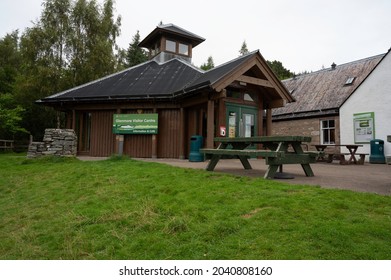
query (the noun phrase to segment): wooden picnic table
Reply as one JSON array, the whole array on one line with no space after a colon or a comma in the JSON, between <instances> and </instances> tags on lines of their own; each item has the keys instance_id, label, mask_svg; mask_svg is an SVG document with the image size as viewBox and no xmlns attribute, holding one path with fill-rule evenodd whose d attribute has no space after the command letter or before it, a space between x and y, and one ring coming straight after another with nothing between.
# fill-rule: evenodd
<instances>
[{"instance_id":1,"label":"wooden picnic table","mask_svg":"<svg viewBox=\"0 0 391 280\"><path fill-rule=\"evenodd\" d=\"M319 156L320 152L304 152L301 146L303 142L311 142L311 137L301 136L258 136L254 137L236 137L232 138L226 137L218 137L214 139L215 142L219 142L220 144L217 149L201 149L200 152L212 155L211 159L205 169L212 172L222 156L237 156L245 169L252 169L252 168L248 160L249 157L264 157L267 165L269 165L264 177L268 179L273 179L279 167L285 164L301 164L306 176L310 177L314 176L310 163L316 162L316 157ZM262 143L263 149L253 149L254 145L258 145ZM292 147L291 151L288 147Z\"/></svg>"},{"instance_id":2,"label":"wooden picnic table","mask_svg":"<svg viewBox=\"0 0 391 280\"><path fill-rule=\"evenodd\" d=\"M343 164L363 164L365 159L365 155L368 155L366 154L357 154L357 150L359 147L363 147L363 145L355 144L321 144L319 145L314 145L318 152L319 151L324 152L324 155L329 155L328 156L327 162L331 163L334 155L338 155L340 159L340 163ZM348 155L350 156L348 160L346 162L343 153L325 153L325 149L329 147L343 147L347 148L349 152ZM356 155L360 155L360 160L357 160ZM320 160L324 159L324 156L319 158L321 159Z\"/></svg>"}]
</instances>

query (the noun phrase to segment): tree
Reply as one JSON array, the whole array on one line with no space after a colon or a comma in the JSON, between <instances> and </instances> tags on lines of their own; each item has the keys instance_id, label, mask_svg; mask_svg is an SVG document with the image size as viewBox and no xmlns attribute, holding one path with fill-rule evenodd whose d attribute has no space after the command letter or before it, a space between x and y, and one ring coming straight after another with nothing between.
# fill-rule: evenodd
<instances>
[{"instance_id":1,"label":"tree","mask_svg":"<svg viewBox=\"0 0 391 280\"><path fill-rule=\"evenodd\" d=\"M244 40L242 44L240 51L239 49L240 56L241 56L245 55L249 53L249 51L247 47L246 41Z\"/></svg>"},{"instance_id":2,"label":"tree","mask_svg":"<svg viewBox=\"0 0 391 280\"><path fill-rule=\"evenodd\" d=\"M71 87L79 85L112 73L116 71L118 66L118 59L115 53L117 48L116 39L120 33L121 17L114 18L113 0L105 0L101 7L95 0L45 0L43 6L43 10L40 19L30 28L26 29L20 39L20 53L22 60L21 73L16 80L14 89L15 101L25 109L22 125L37 138L41 138L45 127L56 127L57 114L53 109L33 104L38 99L57 93Z\"/></svg>"},{"instance_id":3,"label":"tree","mask_svg":"<svg viewBox=\"0 0 391 280\"><path fill-rule=\"evenodd\" d=\"M117 63L118 59L114 52L118 47L116 44L116 38L120 35L121 17L114 19L113 4L113 0L106 0L101 10L95 1L79 0L75 3L71 13L71 26L74 31L70 35L69 39L70 57L70 72L72 76L72 85L76 86L112 73L117 69Z\"/></svg>"},{"instance_id":4,"label":"tree","mask_svg":"<svg viewBox=\"0 0 391 280\"><path fill-rule=\"evenodd\" d=\"M20 105L16 105L11 94L0 94L0 139L14 139L15 134L20 133L29 133L25 129L21 127L22 115L24 110Z\"/></svg>"},{"instance_id":5,"label":"tree","mask_svg":"<svg viewBox=\"0 0 391 280\"><path fill-rule=\"evenodd\" d=\"M18 31L15 31L10 34L7 34L4 38L0 39L0 93L12 93L14 85L16 78L19 74L21 61L20 60L20 56L18 44L19 40Z\"/></svg>"},{"instance_id":6,"label":"tree","mask_svg":"<svg viewBox=\"0 0 391 280\"><path fill-rule=\"evenodd\" d=\"M205 71L209 70L215 67L214 62L212 56L209 56L207 62L201 65L200 68Z\"/></svg>"},{"instance_id":7,"label":"tree","mask_svg":"<svg viewBox=\"0 0 391 280\"><path fill-rule=\"evenodd\" d=\"M147 55L143 49L139 47L140 39L140 35L138 29L137 32L133 37L133 39L131 43L130 43L126 53L126 66L129 67L135 66L148 60L148 56Z\"/></svg>"},{"instance_id":8,"label":"tree","mask_svg":"<svg viewBox=\"0 0 391 280\"><path fill-rule=\"evenodd\" d=\"M16 81L19 75L21 66L21 59L19 49L19 40L18 31L15 31L10 34L7 34L4 38L0 39L0 139L13 139L17 133L27 133L27 131L21 127L21 123L23 116L24 109L19 105L17 105L13 94Z\"/></svg>"},{"instance_id":9,"label":"tree","mask_svg":"<svg viewBox=\"0 0 391 280\"><path fill-rule=\"evenodd\" d=\"M38 28L42 34L41 38L42 40L41 50L37 51L41 53L47 64L52 70L52 81L54 88L56 92L61 89L60 85L64 72L68 65L67 56L67 39L71 31L69 19L70 17L71 4L70 0L48 0L43 3L44 9L42 13Z\"/></svg>"},{"instance_id":10,"label":"tree","mask_svg":"<svg viewBox=\"0 0 391 280\"><path fill-rule=\"evenodd\" d=\"M294 73L284 67L282 63L279 61L273 60L275 61L267 61L268 64L273 71L280 80L282 80L290 78L294 76Z\"/></svg>"}]
</instances>

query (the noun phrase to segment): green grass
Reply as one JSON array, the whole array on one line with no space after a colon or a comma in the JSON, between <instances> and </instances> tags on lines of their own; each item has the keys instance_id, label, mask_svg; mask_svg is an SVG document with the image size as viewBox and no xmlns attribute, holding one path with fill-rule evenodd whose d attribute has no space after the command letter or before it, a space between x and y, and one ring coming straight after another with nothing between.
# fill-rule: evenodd
<instances>
[{"instance_id":1,"label":"green grass","mask_svg":"<svg viewBox=\"0 0 391 280\"><path fill-rule=\"evenodd\" d=\"M117 158L96 162L82 162L76 159L48 158L37 160L27 160L23 157L12 155L0 155L0 259L391 259L391 197L347 191L323 189L311 186L295 186L267 180L226 175L214 172L177 168L161 164Z\"/></svg>"}]
</instances>

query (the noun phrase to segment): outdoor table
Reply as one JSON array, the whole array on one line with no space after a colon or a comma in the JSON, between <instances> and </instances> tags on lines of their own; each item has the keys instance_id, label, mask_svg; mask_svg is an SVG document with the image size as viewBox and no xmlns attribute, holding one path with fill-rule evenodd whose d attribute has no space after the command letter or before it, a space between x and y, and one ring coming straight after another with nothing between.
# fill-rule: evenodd
<instances>
[{"instance_id":1,"label":"outdoor table","mask_svg":"<svg viewBox=\"0 0 391 280\"><path fill-rule=\"evenodd\" d=\"M356 154L357 150L359 147L363 147L363 145L353 144L323 144L319 145L314 145L318 151L324 152L327 147L345 147L348 149L350 157L348 161L347 160L347 164L352 164L350 163L358 164L358 162L356 158ZM324 159L324 157L323 157L319 159ZM333 160L329 161L330 162Z\"/></svg>"},{"instance_id":2,"label":"outdoor table","mask_svg":"<svg viewBox=\"0 0 391 280\"><path fill-rule=\"evenodd\" d=\"M270 179L274 178L279 167L285 164L301 164L302 167L307 177L312 177L314 174L309 163L314 163L316 160L316 156L319 156L319 152L304 152L301 146L303 142L311 142L311 137L301 136L258 136L254 137L236 137L232 138L226 137L218 137L214 139L215 142L219 142L220 144L217 149L201 149L200 151L206 154L211 154L212 157L206 169L212 172L223 155L233 155L238 156L242 164L245 169L253 169L247 159L252 156L260 156L264 157L267 165L269 165L264 177ZM263 150L252 149L252 146L262 144ZM291 151L289 151L289 147L293 147Z\"/></svg>"}]
</instances>

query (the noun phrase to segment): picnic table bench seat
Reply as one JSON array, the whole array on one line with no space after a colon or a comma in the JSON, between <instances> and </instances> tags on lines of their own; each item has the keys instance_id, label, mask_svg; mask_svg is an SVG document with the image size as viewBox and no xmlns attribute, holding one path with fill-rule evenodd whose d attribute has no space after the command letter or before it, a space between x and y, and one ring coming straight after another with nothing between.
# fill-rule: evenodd
<instances>
[{"instance_id":1,"label":"picnic table bench seat","mask_svg":"<svg viewBox=\"0 0 391 280\"><path fill-rule=\"evenodd\" d=\"M351 154L349 153L326 153L327 157L327 162L330 163L334 160L339 160L341 165L346 165L350 163L346 160L345 156L351 156ZM355 153L355 156L359 156L359 159L357 160L357 164L361 165L364 164L365 160L365 157L369 155L368 153Z\"/></svg>"},{"instance_id":2,"label":"picnic table bench seat","mask_svg":"<svg viewBox=\"0 0 391 280\"><path fill-rule=\"evenodd\" d=\"M221 156L237 156L240 160L245 169L253 169L247 159L251 157L257 157L259 156L267 158L276 158L284 156L284 152L264 150L260 150L246 149L241 150L237 149L208 149L200 149L201 153L213 155L206 169L209 171L213 171L219 160Z\"/></svg>"},{"instance_id":3,"label":"picnic table bench seat","mask_svg":"<svg viewBox=\"0 0 391 280\"><path fill-rule=\"evenodd\" d=\"M253 169L247 159L251 157L261 157L265 158L265 163L274 169L284 164L295 164L299 163L305 165L316 162L316 158L319 156L320 152L305 152L301 154L293 153L295 152L278 151L250 149L245 149L241 150L237 149L211 149L205 148L200 150L200 152L206 154L213 155L206 169L209 171L213 171L219 160L221 156L237 156L240 160L245 169ZM274 171L270 172L268 171L265 176L265 178L272 178L270 174L274 174ZM309 176L314 176L311 170L307 168L306 169Z\"/></svg>"},{"instance_id":4,"label":"picnic table bench seat","mask_svg":"<svg viewBox=\"0 0 391 280\"><path fill-rule=\"evenodd\" d=\"M284 155L284 152L273 151L267 150L260 150L246 149L242 150L234 149L208 149L204 148L206 149L200 149L200 152L206 154L228 155L235 156L243 156L254 157L252 156L259 157L280 157Z\"/></svg>"}]
</instances>

